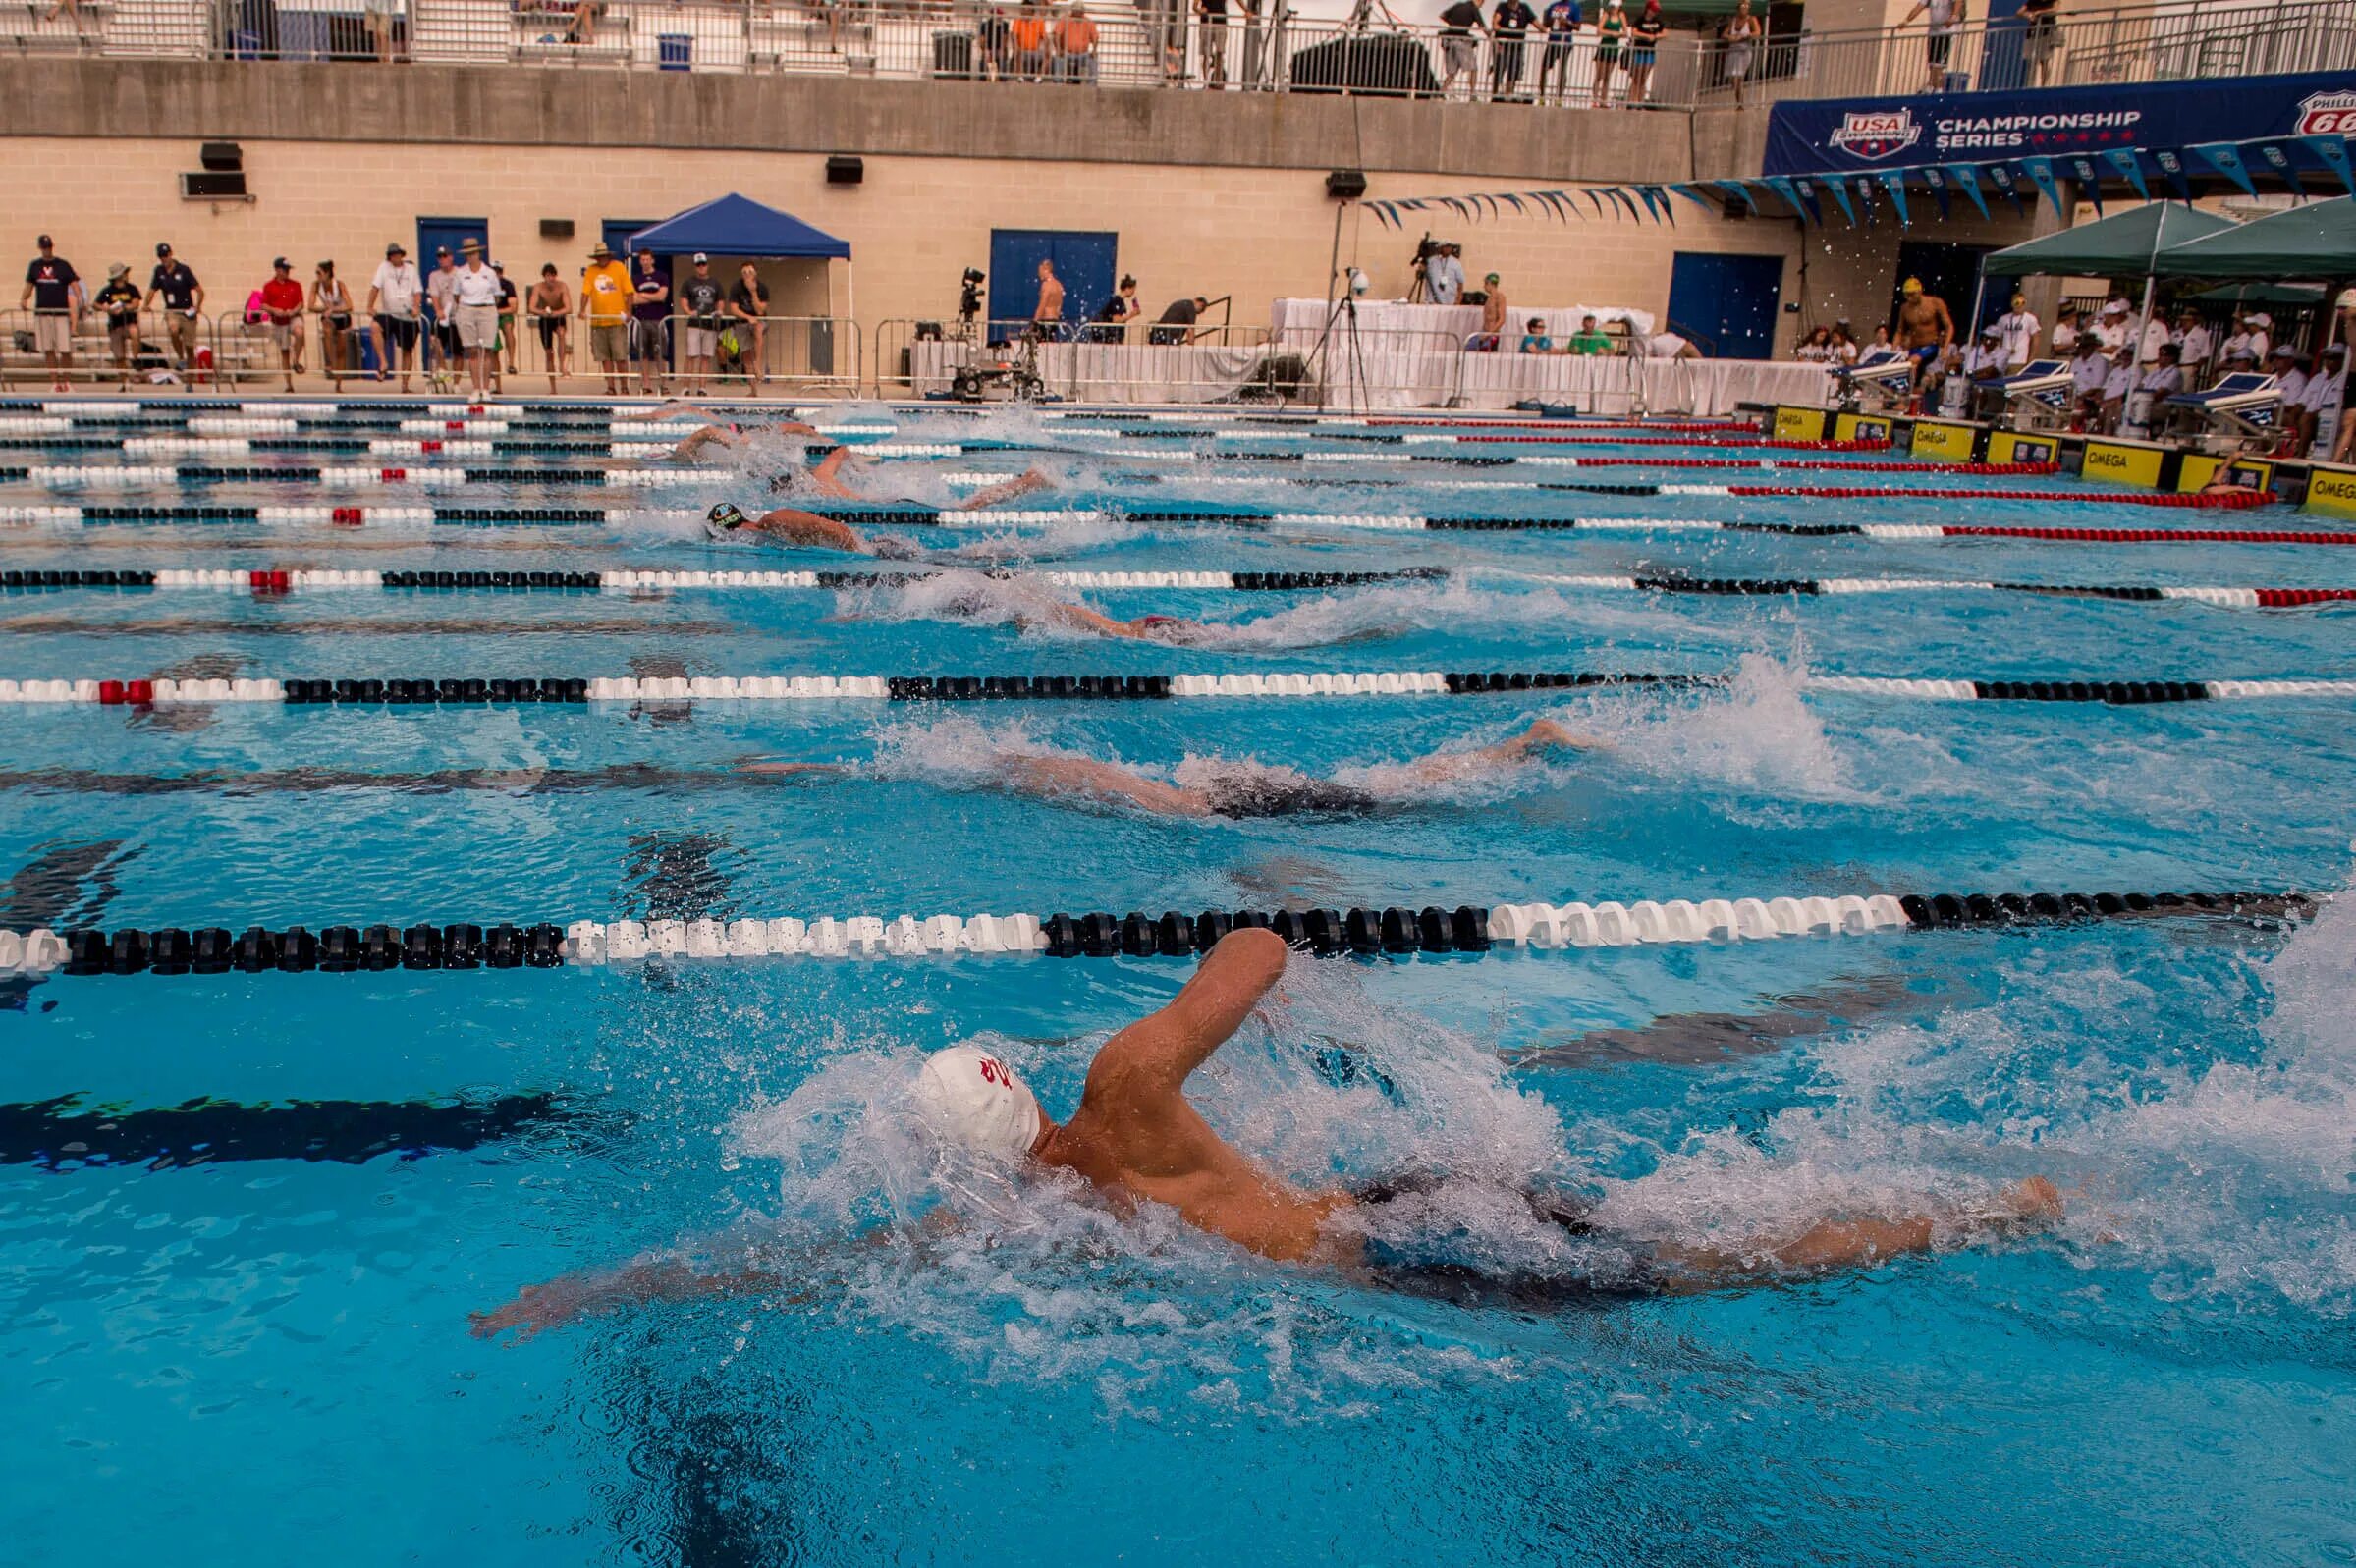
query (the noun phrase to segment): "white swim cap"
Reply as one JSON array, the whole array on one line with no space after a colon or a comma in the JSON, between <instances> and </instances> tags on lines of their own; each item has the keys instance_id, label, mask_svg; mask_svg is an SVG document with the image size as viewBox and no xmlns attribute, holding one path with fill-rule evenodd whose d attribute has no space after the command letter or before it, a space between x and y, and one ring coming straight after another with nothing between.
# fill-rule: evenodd
<instances>
[{"instance_id":1,"label":"white swim cap","mask_svg":"<svg viewBox=\"0 0 2356 1568\"><path fill-rule=\"evenodd\" d=\"M956 1046L932 1054L920 1069L913 1091L918 1111L937 1135L954 1144L1012 1162L1027 1156L1040 1131L1038 1101L1018 1076L999 1058L972 1046Z\"/></svg>"}]
</instances>

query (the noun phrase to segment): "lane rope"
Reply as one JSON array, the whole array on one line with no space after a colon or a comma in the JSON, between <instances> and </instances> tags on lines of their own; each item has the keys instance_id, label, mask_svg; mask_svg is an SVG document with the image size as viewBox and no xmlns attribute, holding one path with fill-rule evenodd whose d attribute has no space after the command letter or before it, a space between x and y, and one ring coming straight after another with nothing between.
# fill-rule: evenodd
<instances>
[{"instance_id":1,"label":"lane rope","mask_svg":"<svg viewBox=\"0 0 2356 1568\"><path fill-rule=\"evenodd\" d=\"M2302 893L1877 894L1724 898L1334 909L1126 913L816 917L514 923L249 927L235 937L227 927L0 930L0 972L84 976L509 969L777 957L1196 956L1235 929L1266 928L1310 954L1368 957L1764 941L1793 937L2068 925L2138 916L2208 916L2274 921L2311 919L2320 901Z\"/></svg>"},{"instance_id":2,"label":"lane rope","mask_svg":"<svg viewBox=\"0 0 2356 1568\"><path fill-rule=\"evenodd\" d=\"M1708 673L1370 671L1366 672L955 676L855 676L247 678L226 679L0 679L0 706L100 705L140 707L179 704L269 703L307 708L394 705L470 707L483 705L729 701L1066 701L1462 695L1619 687L1689 689L1724 687L1731 677ZM1807 675L1799 682L1809 691L1940 701L2063 702L2127 706L2204 701L2356 696L2356 679L2242 678L2192 680L1997 680Z\"/></svg>"}]
</instances>

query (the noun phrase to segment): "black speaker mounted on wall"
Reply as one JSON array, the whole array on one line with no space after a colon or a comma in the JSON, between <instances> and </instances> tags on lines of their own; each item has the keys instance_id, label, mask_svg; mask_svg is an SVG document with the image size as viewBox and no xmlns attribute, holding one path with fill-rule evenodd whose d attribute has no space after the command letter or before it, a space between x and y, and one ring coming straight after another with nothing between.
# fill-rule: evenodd
<instances>
[{"instance_id":1,"label":"black speaker mounted on wall","mask_svg":"<svg viewBox=\"0 0 2356 1568\"><path fill-rule=\"evenodd\" d=\"M1340 200L1351 200L1361 198L1367 189L1367 180L1363 171L1352 169L1338 169L1329 173L1326 180L1326 189L1329 197Z\"/></svg>"},{"instance_id":2,"label":"black speaker mounted on wall","mask_svg":"<svg viewBox=\"0 0 2356 1568\"><path fill-rule=\"evenodd\" d=\"M829 156L826 166L826 180L831 185L857 185L863 183L863 160L858 155L837 155Z\"/></svg>"}]
</instances>

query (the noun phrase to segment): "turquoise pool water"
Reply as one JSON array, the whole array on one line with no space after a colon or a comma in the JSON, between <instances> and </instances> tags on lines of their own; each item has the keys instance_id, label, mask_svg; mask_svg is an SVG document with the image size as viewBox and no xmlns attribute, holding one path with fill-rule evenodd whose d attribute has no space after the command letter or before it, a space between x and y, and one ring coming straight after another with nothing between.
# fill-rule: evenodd
<instances>
[{"instance_id":1,"label":"turquoise pool water","mask_svg":"<svg viewBox=\"0 0 2356 1568\"><path fill-rule=\"evenodd\" d=\"M1238 1143L1303 1181L1420 1168L1581 1187L1627 1230L1690 1242L1776 1234L1828 1210L1974 1197L2035 1172L2074 1194L2053 1232L1770 1288L1538 1311L1402 1299L1257 1261L1152 1217L1128 1225L1053 1194L961 1193L967 1229L923 1255L840 1241L938 1201L901 1088L922 1051L980 1039L1068 1111L1093 1044L1174 994L1187 967L1172 959L775 959L534 970L0 979L0 1373L11 1392L0 1557L126 1562L177 1551L271 1562L1424 1562L1444 1554L1584 1563L2310 1563L2356 1558L2354 914L2344 899L2305 926L2197 919L1378 961L1296 959L1281 1006L1193 1081L1204 1111ZM1810 690L1809 676L2159 679L2356 676L2356 613L1944 591L1812 598L1666 596L1536 582L1532 573L2324 587L2352 581L2336 548L1667 533L1457 533L1124 520L1133 511L2165 526L2261 522L2067 501L1609 495L1505 487L1577 471L1106 456L1043 418L859 408L901 443L1018 443L1021 451L886 460L876 483L936 503L965 492L952 475L1042 465L1058 488L1019 505L1106 517L907 532L959 577L846 591L0 593L0 679L1621 669L1728 675L1716 688L1142 703L633 703L512 708L0 708L0 926L164 927L1433 904L1908 892L2338 889L2349 877L2347 702L1945 703ZM760 500L784 447L657 490L469 484L467 505L611 507L627 516L560 527L156 521L0 528L0 568L898 569L820 554L709 543L685 511ZM1374 818L1175 821L988 787L1000 758L1069 751L1182 780L1246 761L1344 779L1386 799ZM662 1251L798 1271L805 1292L651 1307L496 1345L469 1337L466 1316L561 1273ZM1053 588L1039 571L1404 569L1450 578L1300 592ZM1499 739L1545 714L1613 743L1579 760L1438 786L1401 776L1409 758ZM105 493L106 505L451 505L453 495L255 480ZM1048 596L1213 623L1183 649L1015 628ZM2101 494L2075 480L1865 472L1826 482ZM848 773L781 783L734 771L748 756L849 763ZM1511 1261L1528 1238L1467 1212L1465 1254ZM1347 457L1346 426L1226 447ZM16 481L0 507L96 503L95 492ZM1584 430L1562 454L1690 456ZM1596 482L1720 480L1635 466ZM567 440L593 415L516 417Z\"/></svg>"}]
</instances>

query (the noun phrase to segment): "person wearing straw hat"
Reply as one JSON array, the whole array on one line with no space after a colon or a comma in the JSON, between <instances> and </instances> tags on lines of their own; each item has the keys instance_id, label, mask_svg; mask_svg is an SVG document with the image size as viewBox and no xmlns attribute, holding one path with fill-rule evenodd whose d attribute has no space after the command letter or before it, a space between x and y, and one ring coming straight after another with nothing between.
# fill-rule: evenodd
<instances>
[{"instance_id":1,"label":"person wearing straw hat","mask_svg":"<svg viewBox=\"0 0 2356 1568\"><path fill-rule=\"evenodd\" d=\"M108 268L108 282L93 297L92 308L105 312L107 337L123 390L129 388L139 348L138 322L144 297L129 279L130 267L118 261Z\"/></svg>"},{"instance_id":2,"label":"person wearing straw hat","mask_svg":"<svg viewBox=\"0 0 2356 1568\"><path fill-rule=\"evenodd\" d=\"M605 377L605 390L610 397L627 395L629 380L629 326L634 288L629 270L616 261L608 245L600 241L588 253L589 264L582 276L578 315L587 324L589 355L598 362Z\"/></svg>"}]
</instances>

